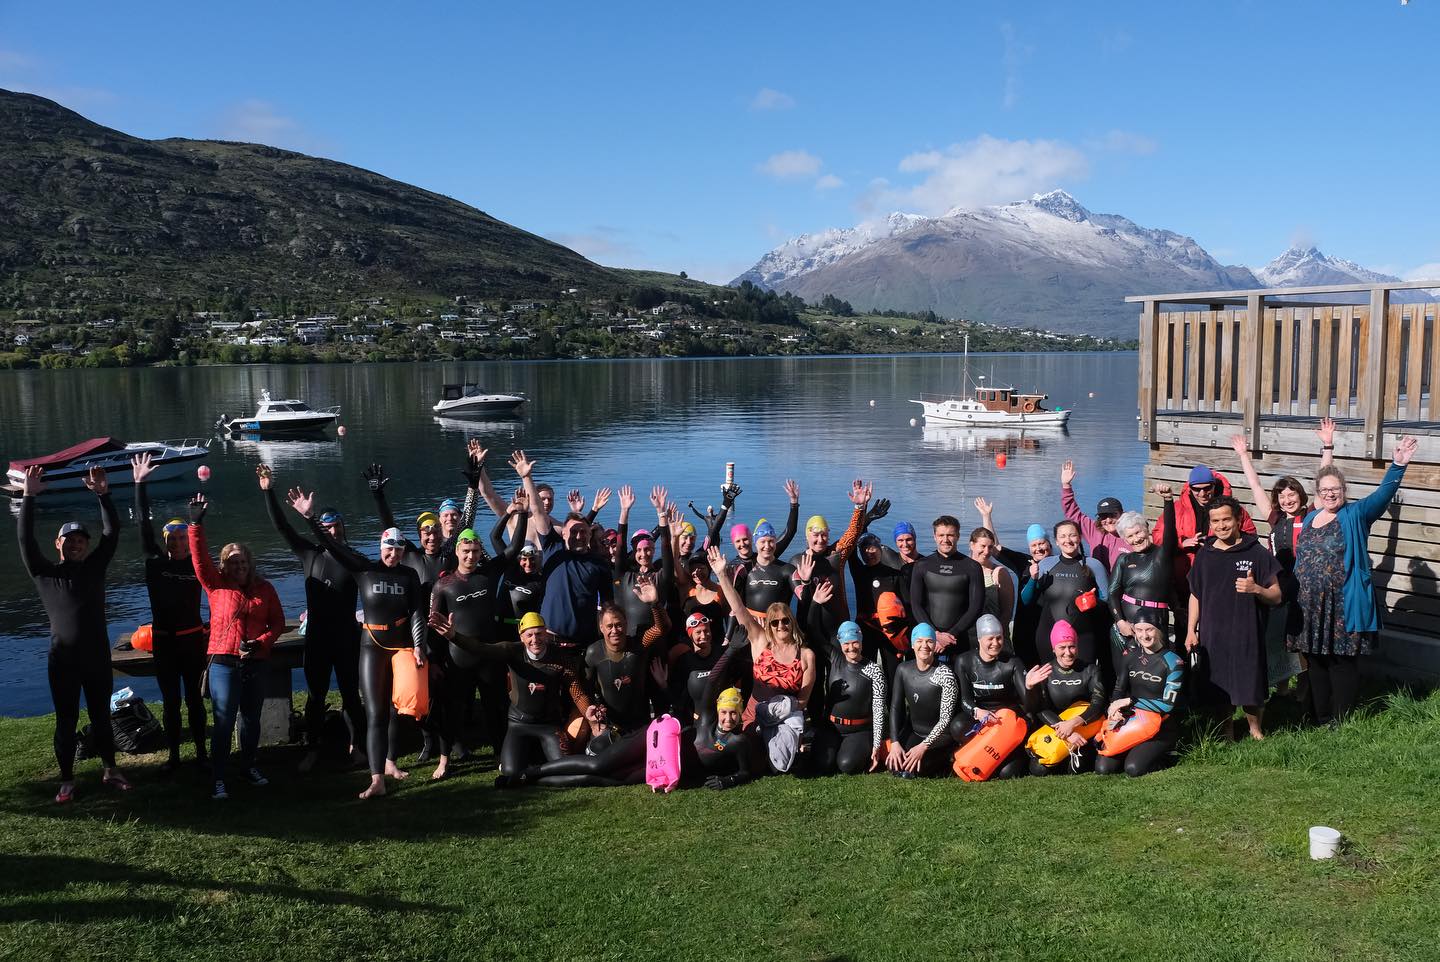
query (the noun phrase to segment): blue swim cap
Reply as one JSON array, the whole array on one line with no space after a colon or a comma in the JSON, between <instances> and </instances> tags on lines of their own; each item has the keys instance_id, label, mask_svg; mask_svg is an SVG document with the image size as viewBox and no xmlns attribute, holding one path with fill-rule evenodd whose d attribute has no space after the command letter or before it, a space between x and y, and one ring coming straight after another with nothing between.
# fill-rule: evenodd
<instances>
[{"instance_id":1,"label":"blue swim cap","mask_svg":"<svg viewBox=\"0 0 1440 962\"><path fill-rule=\"evenodd\" d=\"M933 626L928 623L921 622L914 627L911 631L911 638L912 642L917 639L925 639L936 640L936 632Z\"/></svg>"},{"instance_id":2,"label":"blue swim cap","mask_svg":"<svg viewBox=\"0 0 1440 962\"><path fill-rule=\"evenodd\" d=\"M756 525L753 531L753 538L756 542L762 538L776 538L776 533L774 527L766 519L761 519Z\"/></svg>"},{"instance_id":3,"label":"blue swim cap","mask_svg":"<svg viewBox=\"0 0 1440 962\"><path fill-rule=\"evenodd\" d=\"M453 499L446 499L439 506L437 513L442 514L447 511L453 511L460 514L460 505Z\"/></svg>"},{"instance_id":4,"label":"blue swim cap","mask_svg":"<svg viewBox=\"0 0 1440 962\"><path fill-rule=\"evenodd\" d=\"M1026 533L1026 542L1028 544L1034 541L1043 539L1048 540L1048 534L1045 528L1041 525L1037 523L1033 523L1028 526Z\"/></svg>"},{"instance_id":5,"label":"blue swim cap","mask_svg":"<svg viewBox=\"0 0 1440 962\"><path fill-rule=\"evenodd\" d=\"M837 640L842 643L847 642L854 642L862 640L862 634L860 626L855 621L845 621L839 626L837 634Z\"/></svg>"},{"instance_id":6,"label":"blue swim cap","mask_svg":"<svg viewBox=\"0 0 1440 962\"><path fill-rule=\"evenodd\" d=\"M899 536L907 534L911 536L916 536L916 530L910 522L906 521L900 521L895 524L892 537L898 539Z\"/></svg>"},{"instance_id":7,"label":"blue swim cap","mask_svg":"<svg viewBox=\"0 0 1440 962\"><path fill-rule=\"evenodd\" d=\"M343 522L343 517L340 512L332 508L323 510L319 518L320 524L334 524Z\"/></svg>"}]
</instances>

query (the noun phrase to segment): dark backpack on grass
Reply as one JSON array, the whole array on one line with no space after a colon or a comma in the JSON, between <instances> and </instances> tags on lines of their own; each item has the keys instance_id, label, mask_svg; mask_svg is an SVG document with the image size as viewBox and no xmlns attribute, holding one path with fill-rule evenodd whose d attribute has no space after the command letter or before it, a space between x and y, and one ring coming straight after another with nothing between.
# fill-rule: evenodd
<instances>
[{"instance_id":1,"label":"dark backpack on grass","mask_svg":"<svg viewBox=\"0 0 1440 962\"><path fill-rule=\"evenodd\" d=\"M157 751L164 747L163 728L161 722L154 717L143 700L137 696L123 700L113 707L110 718L115 748L119 752L135 755L146 754ZM91 736L91 729L88 725L80 731L76 750L77 761L94 756L94 748Z\"/></svg>"}]
</instances>

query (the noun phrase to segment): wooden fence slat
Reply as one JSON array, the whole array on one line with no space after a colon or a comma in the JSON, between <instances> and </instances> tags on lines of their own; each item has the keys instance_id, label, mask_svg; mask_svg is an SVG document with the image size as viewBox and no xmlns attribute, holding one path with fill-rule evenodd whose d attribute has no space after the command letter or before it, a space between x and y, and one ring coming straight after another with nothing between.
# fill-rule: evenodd
<instances>
[{"instance_id":1,"label":"wooden fence slat","mask_svg":"<svg viewBox=\"0 0 1440 962\"><path fill-rule=\"evenodd\" d=\"M1220 383L1217 410L1231 412L1236 411L1236 406L1233 402L1234 364L1235 359L1234 314L1228 311L1218 315L1220 320L1220 347L1219 351L1220 371Z\"/></svg>"},{"instance_id":2,"label":"wooden fence slat","mask_svg":"<svg viewBox=\"0 0 1440 962\"><path fill-rule=\"evenodd\" d=\"M1402 317L1404 305L1393 305L1388 309L1386 350L1384 360L1385 385L1383 407L1383 419L1388 420L1399 420L1399 389L1402 376Z\"/></svg>"},{"instance_id":3,"label":"wooden fence slat","mask_svg":"<svg viewBox=\"0 0 1440 962\"><path fill-rule=\"evenodd\" d=\"M1156 389L1155 408L1160 409L1169 408L1171 395L1169 363L1171 328L1170 315L1162 312L1159 316L1154 354Z\"/></svg>"},{"instance_id":4,"label":"wooden fence slat","mask_svg":"<svg viewBox=\"0 0 1440 962\"><path fill-rule=\"evenodd\" d=\"M1339 310L1338 326L1336 372L1335 410L1334 418L1348 418L1351 414L1351 399L1353 391L1352 366L1352 341L1354 334L1354 309L1346 307Z\"/></svg>"},{"instance_id":5,"label":"wooden fence slat","mask_svg":"<svg viewBox=\"0 0 1440 962\"><path fill-rule=\"evenodd\" d=\"M1428 388L1429 396L1427 415L1429 421L1440 422L1440 406L1436 406L1440 398L1440 303L1431 303L1426 305L1427 311L1431 316L1429 332L1430 364Z\"/></svg>"},{"instance_id":6,"label":"wooden fence slat","mask_svg":"<svg viewBox=\"0 0 1440 962\"><path fill-rule=\"evenodd\" d=\"M1188 354L1187 373L1184 410L1191 411L1201 411L1198 401L1202 394L1200 383L1201 340L1200 319L1202 315L1198 312L1186 312Z\"/></svg>"},{"instance_id":7,"label":"wooden fence slat","mask_svg":"<svg viewBox=\"0 0 1440 962\"><path fill-rule=\"evenodd\" d=\"M1317 404L1314 415L1321 418L1331 416L1331 409L1333 336L1334 326L1333 319L1335 310L1326 306L1318 311L1316 396Z\"/></svg>"},{"instance_id":8,"label":"wooden fence slat","mask_svg":"<svg viewBox=\"0 0 1440 962\"><path fill-rule=\"evenodd\" d=\"M1183 313L1177 312L1171 316L1174 320L1174 338L1172 346L1171 365L1172 408L1177 410L1182 409L1185 397L1184 372L1184 365L1187 347L1188 328Z\"/></svg>"},{"instance_id":9,"label":"wooden fence slat","mask_svg":"<svg viewBox=\"0 0 1440 962\"><path fill-rule=\"evenodd\" d=\"M1280 332L1280 392L1278 413L1283 416L1293 415L1294 363L1293 357L1294 319L1295 308L1278 311L1281 319Z\"/></svg>"},{"instance_id":10,"label":"wooden fence slat","mask_svg":"<svg viewBox=\"0 0 1440 962\"><path fill-rule=\"evenodd\" d=\"M1266 312L1267 316L1263 320L1260 334L1261 394L1260 410L1262 415L1271 415L1275 409L1274 393L1276 380L1275 374L1277 351L1277 324L1270 312ZM1242 353L1241 368L1244 368L1245 360Z\"/></svg>"},{"instance_id":11,"label":"wooden fence slat","mask_svg":"<svg viewBox=\"0 0 1440 962\"><path fill-rule=\"evenodd\" d=\"M1314 357L1313 340L1313 317L1314 309L1298 307L1297 312L1300 330L1298 358L1297 397L1297 406L1295 413L1307 418L1312 415L1311 403L1313 386L1312 370Z\"/></svg>"},{"instance_id":12,"label":"wooden fence slat","mask_svg":"<svg viewBox=\"0 0 1440 962\"><path fill-rule=\"evenodd\" d=\"M1427 305L1414 303L1411 307L1406 382L1406 418L1413 421L1421 421L1422 392L1424 372L1426 323L1425 318Z\"/></svg>"},{"instance_id":13,"label":"wooden fence slat","mask_svg":"<svg viewBox=\"0 0 1440 962\"><path fill-rule=\"evenodd\" d=\"M1217 380L1220 367L1220 358L1217 346L1218 327L1223 314L1215 311L1208 311L1203 314L1205 328L1204 387L1204 409L1212 411L1219 410L1219 400Z\"/></svg>"}]
</instances>

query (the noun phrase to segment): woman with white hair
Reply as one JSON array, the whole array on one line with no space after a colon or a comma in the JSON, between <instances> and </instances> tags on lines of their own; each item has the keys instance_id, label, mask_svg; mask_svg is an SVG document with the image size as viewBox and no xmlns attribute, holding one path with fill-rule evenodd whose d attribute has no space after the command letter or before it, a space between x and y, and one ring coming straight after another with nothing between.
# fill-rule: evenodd
<instances>
[{"instance_id":1,"label":"woman with white hair","mask_svg":"<svg viewBox=\"0 0 1440 962\"><path fill-rule=\"evenodd\" d=\"M1174 605L1174 574L1175 558L1179 549L1175 523L1174 492L1170 484L1156 483L1153 491L1164 500L1161 543L1153 544L1148 523L1143 515L1133 511L1122 514L1115 529L1131 548L1113 562L1108 599L1113 619L1112 640L1115 655L1134 644L1133 624L1144 614L1151 616L1145 619L1162 627L1162 638Z\"/></svg>"}]
</instances>

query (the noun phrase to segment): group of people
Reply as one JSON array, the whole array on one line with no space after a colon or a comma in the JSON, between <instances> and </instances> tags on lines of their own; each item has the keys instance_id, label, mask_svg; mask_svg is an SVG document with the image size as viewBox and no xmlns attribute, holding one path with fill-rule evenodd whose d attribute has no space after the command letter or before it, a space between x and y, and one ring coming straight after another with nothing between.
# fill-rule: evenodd
<instances>
[{"instance_id":1,"label":"group of people","mask_svg":"<svg viewBox=\"0 0 1440 962\"><path fill-rule=\"evenodd\" d=\"M1155 484L1162 515L1155 524L1109 495L1087 516L1076 499L1073 463L1060 471L1060 522L1029 525L1023 546L1003 545L988 500L975 499L980 521L961 550L959 520L942 514L929 525L934 551L922 555L914 524L894 523L889 544L872 530L891 508L860 480L849 487L850 514L838 540L822 514L799 523L800 486L786 481L786 522L730 523L742 490L727 479L721 509L688 519L662 486L649 491L654 526L631 526L638 496L630 487L569 494L558 513L555 489L534 479L535 463L518 450L508 462L519 484L507 501L497 492L478 441L466 448L466 491L401 528L388 504L382 466L363 472L380 523L378 561L351 544L345 516L297 486L283 495L268 465L256 468L266 512L304 571L305 772L319 760L332 677L339 692L351 758L370 770L361 798L379 797L408 773L398 765L403 725L419 724L435 779L450 776L477 732L498 757L497 785L624 785L644 780L651 720L669 713L683 726L681 770L687 782L725 789L763 775L889 772L903 778L953 773L969 780L1091 771L1139 776L1173 759L1182 710L1242 710L1252 738L1261 738L1268 691L1303 671L1313 720L1336 725L1356 704L1359 657L1372 650L1381 621L1370 579L1367 532L1393 499L1416 444L1404 437L1375 492L1352 502L1332 460L1334 423L1322 421L1315 498L1291 475L1264 487L1241 436L1233 444L1269 533L1263 540L1222 473L1196 465L1184 485ZM135 510L152 612L151 634L171 770L179 765L186 731L221 800L235 778L267 784L256 762L264 664L287 627L279 598L244 544L228 543L211 558L204 494L155 532L147 496L148 456L133 461ZM84 694L104 784L127 791L109 732L110 654L105 612L105 570L119 543L119 524L103 471L86 479L101 508L100 541L76 520L59 528L51 561L34 541L34 499L45 488L42 469L27 471L18 522L21 554L51 621L50 673L61 803L72 799L80 696ZM474 528L482 499L496 519L484 538ZM614 529L597 520L613 499L619 508ZM212 701L208 737L201 684ZM805 546L784 558L798 535Z\"/></svg>"}]
</instances>

